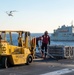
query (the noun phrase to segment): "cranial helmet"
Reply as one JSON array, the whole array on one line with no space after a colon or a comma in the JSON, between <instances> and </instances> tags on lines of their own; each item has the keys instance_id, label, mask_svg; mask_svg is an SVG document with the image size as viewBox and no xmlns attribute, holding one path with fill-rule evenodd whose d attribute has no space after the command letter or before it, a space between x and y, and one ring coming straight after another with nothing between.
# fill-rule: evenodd
<instances>
[{"instance_id":1,"label":"cranial helmet","mask_svg":"<svg viewBox=\"0 0 74 75\"><path fill-rule=\"evenodd\" d=\"M47 35L48 33L48 31L44 31L46 32L43 34Z\"/></svg>"}]
</instances>

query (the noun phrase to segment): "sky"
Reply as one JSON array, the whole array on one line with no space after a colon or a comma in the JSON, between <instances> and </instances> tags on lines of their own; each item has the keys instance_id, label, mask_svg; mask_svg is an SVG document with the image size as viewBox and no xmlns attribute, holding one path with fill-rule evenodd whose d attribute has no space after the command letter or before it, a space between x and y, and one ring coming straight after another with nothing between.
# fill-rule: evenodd
<instances>
[{"instance_id":1,"label":"sky","mask_svg":"<svg viewBox=\"0 0 74 75\"><path fill-rule=\"evenodd\" d=\"M58 28L58 27L63 25L70 26L71 26L71 22L74 21L74 0L0 0L0 30L19 30L30 31L32 33L42 33L46 31L46 29L49 33L53 33L53 30ZM13 18L12 16L8 16L6 13L7 10L7 12L12 11L15 10L18 12L13 12Z\"/></svg>"}]
</instances>

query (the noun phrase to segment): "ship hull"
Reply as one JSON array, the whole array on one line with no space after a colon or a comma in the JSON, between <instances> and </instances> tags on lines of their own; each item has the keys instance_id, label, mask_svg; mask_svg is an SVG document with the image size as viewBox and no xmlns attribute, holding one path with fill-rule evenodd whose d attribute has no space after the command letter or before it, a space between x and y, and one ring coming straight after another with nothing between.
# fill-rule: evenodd
<instances>
[{"instance_id":1,"label":"ship hull","mask_svg":"<svg viewBox=\"0 0 74 75\"><path fill-rule=\"evenodd\" d=\"M57 37L52 36L50 37L51 41L74 41L74 37L61 37L63 36Z\"/></svg>"}]
</instances>

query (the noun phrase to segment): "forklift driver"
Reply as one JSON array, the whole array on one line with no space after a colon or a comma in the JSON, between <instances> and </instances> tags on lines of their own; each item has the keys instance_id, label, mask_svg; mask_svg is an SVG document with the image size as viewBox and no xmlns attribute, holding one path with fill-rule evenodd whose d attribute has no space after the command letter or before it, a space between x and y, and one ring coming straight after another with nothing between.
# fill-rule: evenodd
<instances>
[{"instance_id":1,"label":"forklift driver","mask_svg":"<svg viewBox=\"0 0 74 75\"><path fill-rule=\"evenodd\" d=\"M22 47L20 46L22 46L22 42L21 37L18 37L18 46Z\"/></svg>"}]
</instances>

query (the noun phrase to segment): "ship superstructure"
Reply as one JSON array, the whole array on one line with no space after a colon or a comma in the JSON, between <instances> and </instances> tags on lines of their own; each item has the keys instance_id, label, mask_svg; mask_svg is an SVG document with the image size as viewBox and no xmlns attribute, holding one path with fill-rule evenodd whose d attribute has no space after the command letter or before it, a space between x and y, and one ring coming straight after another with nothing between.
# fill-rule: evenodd
<instances>
[{"instance_id":1,"label":"ship superstructure","mask_svg":"<svg viewBox=\"0 0 74 75\"><path fill-rule=\"evenodd\" d=\"M51 34L51 40L56 41L74 41L74 26L73 25L69 26L62 25L62 26L58 28L55 30L54 29L54 33Z\"/></svg>"}]
</instances>

